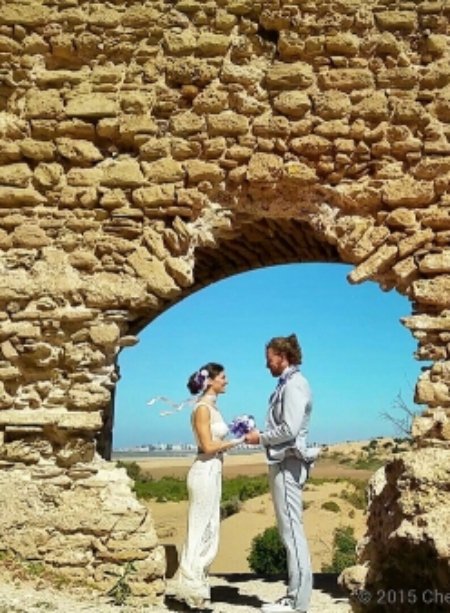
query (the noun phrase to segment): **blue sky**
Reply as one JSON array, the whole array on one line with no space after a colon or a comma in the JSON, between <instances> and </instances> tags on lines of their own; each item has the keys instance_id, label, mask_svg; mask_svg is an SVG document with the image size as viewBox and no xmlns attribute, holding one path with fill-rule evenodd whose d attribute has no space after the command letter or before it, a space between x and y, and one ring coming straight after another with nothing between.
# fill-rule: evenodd
<instances>
[{"instance_id":1,"label":"blue sky","mask_svg":"<svg viewBox=\"0 0 450 613\"><path fill-rule=\"evenodd\" d=\"M179 401L189 396L186 383L190 374L210 360L225 365L229 381L227 392L218 401L227 422L239 414L252 413L261 428L264 424L268 397L277 383L265 366L264 346L271 337L296 333L303 349L302 371L310 381L314 398L309 441L333 442L399 434L387 419L380 417L381 412L399 413L392 407L398 393L412 409L420 409L413 401L415 383L423 365L412 356L418 344L399 319L411 314L411 303L395 291L383 292L376 283L368 282L354 287L345 279L352 267L339 264L296 264L272 267L236 275L200 290L163 313L140 333L140 343L119 353L121 378L117 386L114 434L114 448L161 442L192 442L189 408L167 417L160 416L159 411L167 408L160 404L149 407L146 403L152 396L165 395Z\"/></svg>"}]
</instances>

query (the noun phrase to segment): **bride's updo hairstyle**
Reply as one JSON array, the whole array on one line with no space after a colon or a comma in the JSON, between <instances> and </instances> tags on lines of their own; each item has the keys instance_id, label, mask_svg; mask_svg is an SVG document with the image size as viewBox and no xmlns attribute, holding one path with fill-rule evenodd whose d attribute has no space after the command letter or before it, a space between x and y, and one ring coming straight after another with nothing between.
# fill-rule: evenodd
<instances>
[{"instance_id":1,"label":"bride's updo hairstyle","mask_svg":"<svg viewBox=\"0 0 450 613\"><path fill-rule=\"evenodd\" d=\"M224 367L220 364L211 362L202 367L190 376L188 381L187 386L190 392L194 395L200 393L206 389L206 384L208 379L213 379L222 372L224 371Z\"/></svg>"},{"instance_id":2,"label":"bride's updo hairstyle","mask_svg":"<svg viewBox=\"0 0 450 613\"><path fill-rule=\"evenodd\" d=\"M290 365L298 365L302 363L302 353L296 334L291 334L290 336L284 337L274 337L266 344L266 349L272 349L277 354L284 354L286 357Z\"/></svg>"}]
</instances>

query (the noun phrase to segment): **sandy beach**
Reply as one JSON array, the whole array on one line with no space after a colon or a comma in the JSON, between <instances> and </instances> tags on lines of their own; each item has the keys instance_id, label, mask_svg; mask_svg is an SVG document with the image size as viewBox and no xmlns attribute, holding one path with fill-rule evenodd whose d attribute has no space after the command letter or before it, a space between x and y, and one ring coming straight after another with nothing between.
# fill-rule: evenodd
<instances>
[{"instance_id":1,"label":"sandy beach","mask_svg":"<svg viewBox=\"0 0 450 613\"><path fill-rule=\"evenodd\" d=\"M374 471L358 470L326 458L317 462L311 473L312 478L330 480L319 485L307 483L304 493L304 520L306 533L309 541L314 572L318 573L322 571L323 567L331 562L333 537L335 527L351 525L357 540L363 536L365 529L365 515L363 511L355 508L346 500L342 498L343 491L352 487L345 479L367 480ZM221 521L221 535L219 552L211 568L212 573L247 573L251 571L247 560L253 538L269 527L275 525L275 518L270 495L266 494L243 502L241 511ZM145 503L151 511L160 541L164 544L173 544L180 551L185 537L188 502L158 502L149 499ZM185 478L194 457L173 458L145 458L133 457L143 471L156 479L165 476ZM267 466L263 452L252 454L228 454L224 460L224 479L240 475L267 475ZM338 512L327 510L321 506L328 501L333 501L340 507Z\"/></svg>"}]
</instances>

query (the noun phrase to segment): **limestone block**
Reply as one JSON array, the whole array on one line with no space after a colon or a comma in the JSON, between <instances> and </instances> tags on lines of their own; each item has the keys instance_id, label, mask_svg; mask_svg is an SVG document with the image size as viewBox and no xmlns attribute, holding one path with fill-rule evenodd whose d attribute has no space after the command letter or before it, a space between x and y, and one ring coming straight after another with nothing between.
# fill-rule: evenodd
<instances>
[{"instance_id":1,"label":"limestone block","mask_svg":"<svg viewBox=\"0 0 450 613\"><path fill-rule=\"evenodd\" d=\"M427 156L421 159L413 171L415 178L425 180L431 180L450 172L450 159L447 157L431 157Z\"/></svg>"},{"instance_id":2,"label":"limestone block","mask_svg":"<svg viewBox=\"0 0 450 613\"><path fill-rule=\"evenodd\" d=\"M204 117L190 111L179 113L180 114L173 115L170 121L171 132L175 135L185 137L204 131L206 127L206 122Z\"/></svg>"},{"instance_id":3,"label":"limestone block","mask_svg":"<svg viewBox=\"0 0 450 613\"><path fill-rule=\"evenodd\" d=\"M385 244L378 249L366 260L354 269L348 276L348 280L352 283L360 283L368 279L372 278L377 274L391 267L396 260L398 251L397 246Z\"/></svg>"},{"instance_id":4,"label":"limestone block","mask_svg":"<svg viewBox=\"0 0 450 613\"><path fill-rule=\"evenodd\" d=\"M82 68L81 70L46 70L42 68L36 73L36 84L43 89L48 88L54 88L61 87L66 83L73 85L78 85L90 77L90 70L86 68Z\"/></svg>"},{"instance_id":5,"label":"limestone block","mask_svg":"<svg viewBox=\"0 0 450 613\"><path fill-rule=\"evenodd\" d=\"M230 37L222 34L217 34L210 32L202 32L199 37L197 42L198 52L202 55L207 57L220 56L224 56L227 52L230 41Z\"/></svg>"},{"instance_id":6,"label":"limestone block","mask_svg":"<svg viewBox=\"0 0 450 613\"><path fill-rule=\"evenodd\" d=\"M25 464L33 464L38 463L41 457L39 441L38 443L31 443L21 440L17 440L0 446L0 459L15 462L22 462Z\"/></svg>"},{"instance_id":7,"label":"limestone block","mask_svg":"<svg viewBox=\"0 0 450 613\"><path fill-rule=\"evenodd\" d=\"M215 159L220 158L225 151L227 152L227 157L231 157L235 159L231 153L234 148L234 146L227 148L226 138L222 137L216 137L211 139L205 140L203 143L203 151L206 158L211 159Z\"/></svg>"},{"instance_id":8,"label":"limestone block","mask_svg":"<svg viewBox=\"0 0 450 613\"><path fill-rule=\"evenodd\" d=\"M247 180L250 182L275 182L281 179L283 171L283 161L281 157L273 154L261 153L255 153L250 159L247 171Z\"/></svg>"},{"instance_id":9,"label":"limestone block","mask_svg":"<svg viewBox=\"0 0 450 613\"><path fill-rule=\"evenodd\" d=\"M55 163L48 163L42 162L37 165L34 172L34 177L39 186L46 188L50 188L55 187L59 185L64 174L64 169L62 165Z\"/></svg>"},{"instance_id":10,"label":"limestone block","mask_svg":"<svg viewBox=\"0 0 450 613\"><path fill-rule=\"evenodd\" d=\"M398 244L399 254L402 258L413 253L428 242L432 240L434 236L433 232L429 229L414 232L413 234L399 241Z\"/></svg>"},{"instance_id":11,"label":"limestone block","mask_svg":"<svg viewBox=\"0 0 450 613\"><path fill-rule=\"evenodd\" d=\"M63 359L64 363L69 369L78 370L85 368L91 369L100 367L105 364L106 359L104 354L100 350L96 349L89 344L80 342L78 343L67 343L64 347L64 352Z\"/></svg>"},{"instance_id":12,"label":"limestone block","mask_svg":"<svg viewBox=\"0 0 450 613\"><path fill-rule=\"evenodd\" d=\"M402 229L414 227L417 223L415 212L409 209L403 208L401 207L389 213L386 218L385 223L389 226L393 228Z\"/></svg>"},{"instance_id":13,"label":"limestone block","mask_svg":"<svg viewBox=\"0 0 450 613\"><path fill-rule=\"evenodd\" d=\"M378 26L381 30L408 32L413 31L417 26L417 16L415 11L399 11L394 10L390 11L383 11L375 13L375 19Z\"/></svg>"},{"instance_id":14,"label":"limestone block","mask_svg":"<svg viewBox=\"0 0 450 613\"><path fill-rule=\"evenodd\" d=\"M66 106L66 115L70 117L77 117L95 119L99 119L105 117L115 117L118 113L118 102L116 98L106 94L94 93L89 94L80 94L68 100Z\"/></svg>"},{"instance_id":15,"label":"limestone block","mask_svg":"<svg viewBox=\"0 0 450 613\"><path fill-rule=\"evenodd\" d=\"M202 181L209 181L212 183L217 183L224 179L225 173L219 166L213 163L210 163L199 160L189 160L184 163L189 184L196 184Z\"/></svg>"},{"instance_id":16,"label":"limestone block","mask_svg":"<svg viewBox=\"0 0 450 613\"><path fill-rule=\"evenodd\" d=\"M14 245L17 246L27 248L39 248L50 244L51 240L47 235L45 231L36 224L30 223L26 223L16 228L15 229L12 237Z\"/></svg>"},{"instance_id":17,"label":"limestone block","mask_svg":"<svg viewBox=\"0 0 450 613\"><path fill-rule=\"evenodd\" d=\"M103 160L103 157L101 153L95 145L89 141L83 140L78 140L66 138L57 138L56 141L57 150L60 155L75 164L88 164Z\"/></svg>"},{"instance_id":18,"label":"limestone block","mask_svg":"<svg viewBox=\"0 0 450 613\"><path fill-rule=\"evenodd\" d=\"M406 66L402 67L398 67L381 70L377 73L376 81L379 88L387 88L385 89L394 88L404 90L413 89L417 83L417 74L413 68ZM400 112L397 106L397 114Z\"/></svg>"},{"instance_id":19,"label":"limestone block","mask_svg":"<svg viewBox=\"0 0 450 613\"><path fill-rule=\"evenodd\" d=\"M118 117L111 117L109 118L104 118L99 120L96 125L96 133L99 138L105 139L113 141L120 141L119 125L119 121Z\"/></svg>"},{"instance_id":20,"label":"limestone block","mask_svg":"<svg viewBox=\"0 0 450 613\"><path fill-rule=\"evenodd\" d=\"M106 346L114 346L117 342L120 336L120 329L118 325L114 323L105 323L97 324L91 327L89 331L89 335L92 341L95 345Z\"/></svg>"},{"instance_id":21,"label":"limestone block","mask_svg":"<svg viewBox=\"0 0 450 613\"><path fill-rule=\"evenodd\" d=\"M351 133L350 127L346 121L340 120L331 120L329 121L325 121L321 123L314 128L314 133L322 137L330 139L344 138L349 136Z\"/></svg>"},{"instance_id":22,"label":"limestone block","mask_svg":"<svg viewBox=\"0 0 450 613\"><path fill-rule=\"evenodd\" d=\"M145 305L147 298L144 284L136 279L125 277L120 277L116 274L107 272L99 272L92 275L83 283L82 292L87 306L103 309L115 309L123 307L131 303Z\"/></svg>"},{"instance_id":23,"label":"limestone block","mask_svg":"<svg viewBox=\"0 0 450 613\"><path fill-rule=\"evenodd\" d=\"M27 164L19 163L0 166L0 184L17 187L26 187L32 177L32 173Z\"/></svg>"},{"instance_id":24,"label":"limestone block","mask_svg":"<svg viewBox=\"0 0 450 613\"><path fill-rule=\"evenodd\" d=\"M141 28L143 23L146 23L148 27L156 25L160 23L162 17L161 12L151 5L149 6L133 6L126 7L126 9L122 15L122 25L131 28Z\"/></svg>"},{"instance_id":25,"label":"limestone block","mask_svg":"<svg viewBox=\"0 0 450 613\"><path fill-rule=\"evenodd\" d=\"M151 163L142 162L142 168L146 179L153 183L172 183L183 180L185 175L185 172L182 165L177 161L170 157L166 157Z\"/></svg>"},{"instance_id":26,"label":"limestone block","mask_svg":"<svg viewBox=\"0 0 450 613\"><path fill-rule=\"evenodd\" d=\"M205 88L193 101L193 110L199 115L210 113L219 113L227 109L229 96L228 92L220 87L211 85L211 86Z\"/></svg>"},{"instance_id":27,"label":"limestone block","mask_svg":"<svg viewBox=\"0 0 450 613\"><path fill-rule=\"evenodd\" d=\"M170 139L166 137L154 137L147 140L140 146L139 151L140 158L147 161L154 160L168 156L170 152Z\"/></svg>"},{"instance_id":28,"label":"limestone block","mask_svg":"<svg viewBox=\"0 0 450 613\"><path fill-rule=\"evenodd\" d=\"M67 173L67 183L72 186L94 186L98 185L101 181L103 174L101 168L96 167L94 168L71 168Z\"/></svg>"},{"instance_id":29,"label":"limestone block","mask_svg":"<svg viewBox=\"0 0 450 613\"><path fill-rule=\"evenodd\" d=\"M318 116L326 120L338 119L349 116L352 104L349 95L340 91L334 89L327 91L313 94L312 97L314 104L314 109Z\"/></svg>"},{"instance_id":30,"label":"limestone block","mask_svg":"<svg viewBox=\"0 0 450 613\"><path fill-rule=\"evenodd\" d=\"M281 113L292 119L301 119L311 108L311 101L309 97L305 92L293 91L284 91L274 99L274 108Z\"/></svg>"},{"instance_id":31,"label":"limestone block","mask_svg":"<svg viewBox=\"0 0 450 613\"><path fill-rule=\"evenodd\" d=\"M196 49L197 45L197 38L194 30L186 29L179 33L178 32L168 31L164 33L163 41L168 53L172 55L188 55Z\"/></svg>"},{"instance_id":32,"label":"limestone block","mask_svg":"<svg viewBox=\"0 0 450 613\"><path fill-rule=\"evenodd\" d=\"M261 61L256 60L243 65L234 63L226 57L223 63L221 73L221 81L224 83L236 83L248 88L262 81L265 72L264 65ZM215 112L210 109L206 112Z\"/></svg>"},{"instance_id":33,"label":"limestone block","mask_svg":"<svg viewBox=\"0 0 450 613\"><path fill-rule=\"evenodd\" d=\"M388 229L380 226L376 227L372 226L368 220L355 215L341 218L336 229L338 241L337 243L339 251L344 258L354 263L358 263L366 258L384 243L389 235Z\"/></svg>"},{"instance_id":34,"label":"limestone block","mask_svg":"<svg viewBox=\"0 0 450 613\"><path fill-rule=\"evenodd\" d=\"M47 162L54 159L56 150L55 143L38 141L30 138L27 138L22 140L19 144L21 154L26 158L28 158L38 162Z\"/></svg>"},{"instance_id":35,"label":"limestone block","mask_svg":"<svg viewBox=\"0 0 450 613\"><path fill-rule=\"evenodd\" d=\"M398 206L403 207L423 207L431 203L435 198L434 187L432 183L421 181L417 181L408 175L403 178L387 181L382 190L383 201L389 206L393 208Z\"/></svg>"},{"instance_id":36,"label":"limestone block","mask_svg":"<svg viewBox=\"0 0 450 613\"><path fill-rule=\"evenodd\" d=\"M80 462L92 462L95 454L95 443L81 438L73 438L63 445L63 447L56 453L56 461L58 466L69 467Z\"/></svg>"},{"instance_id":37,"label":"limestone block","mask_svg":"<svg viewBox=\"0 0 450 613\"><path fill-rule=\"evenodd\" d=\"M312 85L314 81L314 74L311 66L304 62L294 62L289 64L279 63L270 67L265 78L265 84L270 89L305 89Z\"/></svg>"},{"instance_id":38,"label":"limestone block","mask_svg":"<svg viewBox=\"0 0 450 613\"><path fill-rule=\"evenodd\" d=\"M219 68L205 60L199 58L187 57L187 58L167 60L166 73L168 81L174 85L184 85L188 84L203 87L215 79L219 73Z\"/></svg>"},{"instance_id":39,"label":"limestone block","mask_svg":"<svg viewBox=\"0 0 450 613\"><path fill-rule=\"evenodd\" d=\"M285 137L289 134L290 128L288 119L285 117L271 115L270 113L266 113L253 120L252 131L255 136L263 138L268 138Z\"/></svg>"},{"instance_id":40,"label":"limestone block","mask_svg":"<svg viewBox=\"0 0 450 613\"><path fill-rule=\"evenodd\" d=\"M60 203L63 207L72 208L85 208L87 209L92 208L97 204L98 198L98 193L95 187L77 187L67 186L62 188L60 195ZM81 219L79 227L83 226Z\"/></svg>"},{"instance_id":41,"label":"limestone block","mask_svg":"<svg viewBox=\"0 0 450 613\"><path fill-rule=\"evenodd\" d=\"M184 259L169 256L164 262L168 273L175 280L176 284L183 288L190 287L194 282L193 267L192 262Z\"/></svg>"},{"instance_id":42,"label":"limestone block","mask_svg":"<svg viewBox=\"0 0 450 613\"><path fill-rule=\"evenodd\" d=\"M379 189L371 185L369 181L362 181L347 183L337 186L335 201L340 208L346 211L362 212L363 211L377 211L381 206L381 195Z\"/></svg>"},{"instance_id":43,"label":"limestone block","mask_svg":"<svg viewBox=\"0 0 450 613\"><path fill-rule=\"evenodd\" d=\"M98 431L103 423L100 412L94 412L90 413L73 411L69 412L65 410L44 408L42 409L28 410L18 409L20 410L11 409L5 410L0 412L0 425L5 426L47 426L54 425L66 429L93 431Z\"/></svg>"},{"instance_id":44,"label":"limestone block","mask_svg":"<svg viewBox=\"0 0 450 613\"><path fill-rule=\"evenodd\" d=\"M421 259L419 263L419 267L420 271L426 274L430 273L434 274L439 273L450 273L450 251L444 251L441 253L431 253L426 255Z\"/></svg>"},{"instance_id":45,"label":"limestone block","mask_svg":"<svg viewBox=\"0 0 450 613\"><path fill-rule=\"evenodd\" d=\"M8 409L13 406L13 398L6 392L4 382L0 380L0 408L1 410Z\"/></svg>"},{"instance_id":46,"label":"limestone block","mask_svg":"<svg viewBox=\"0 0 450 613\"><path fill-rule=\"evenodd\" d=\"M147 250L143 248L138 248L128 257L127 261L139 277L145 279L149 290L153 292L158 296L174 296L178 293L179 289L169 274L167 274L164 264L160 260L149 254Z\"/></svg>"},{"instance_id":47,"label":"limestone block","mask_svg":"<svg viewBox=\"0 0 450 613\"><path fill-rule=\"evenodd\" d=\"M229 110L216 114L208 114L207 119L208 129L210 136L237 136L245 134L248 132L249 126L248 118Z\"/></svg>"},{"instance_id":48,"label":"limestone block","mask_svg":"<svg viewBox=\"0 0 450 613\"><path fill-rule=\"evenodd\" d=\"M429 373L427 372L419 378L415 391L414 401L420 404L426 404L436 406L436 405L447 404L450 402L450 394L448 385L440 381L431 381L429 378Z\"/></svg>"},{"instance_id":49,"label":"limestone block","mask_svg":"<svg viewBox=\"0 0 450 613\"><path fill-rule=\"evenodd\" d=\"M358 53L360 44L360 39L352 33L341 33L325 37L325 47L328 54L333 55L353 56Z\"/></svg>"},{"instance_id":50,"label":"limestone block","mask_svg":"<svg viewBox=\"0 0 450 613\"><path fill-rule=\"evenodd\" d=\"M292 139L290 143L290 148L299 155L312 159L317 159L324 155L331 153L333 145L329 140L321 136L315 135L308 135L301 137Z\"/></svg>"},{"instance_id":51,"label":"limestone block","mask_svg":"<svg viewBox=\"0 0 450 613\"><path fill-rule=\"evenodd\" d=\"M10 208L25 206L34 206L45 202L46 200L41 194L32 187L23 188L9 187L0 187L0 207L5 207L3 208L12 207Z\"/></svg>"},{"instance_id":52,"label":"limestone block","mask_svg":"<svg viewBox=\"0 0 450 613\"><path fill-rule=\"evenodd\" d=\"M0 53L21 53L21 45L14 40L15 39L8 37L10 36L6 36L0 35Z\"/></svg>"},{"instance_id":53,"label":"limestone block","mask_svg":"<svg viewBox=\"0 0 450 613\"><path fill-rule=\"evenodd\" d=\"M50 8L41 4L28 4L9 2L3 8L0 17L0 25L17 26L31 27L32 28L44 25L52 21L52 12Z\"/></svg>"},{"instance_id":54,"label":"limestone block","mask_svg":"<svg viewBox=\"0 0 450 613\"><path fill-rule=\"evenodd\" d=\"M372 73L368 70L363 69L337 68L320 73L318 78L320 87L326 90L337 90L345 92L369 88L373 89L375 85Z\"/></svg>"},{"instance_id":55,"label":"limestone block","mask_svg":"<svg viewBox=\"0 0 450 613\"><path fill-rule=\"evenodd\" d=\"M284 165L283 172L283 176L284 180L295 183L297 185L305 185L317 182L318 178L315 169L303 163L299 162L289 162Z\"/></svg>"},{"instance_id":56,"label":"limestone block","mask_svg":"<svg viewBox=\"0 0 450 613\"><path fill-rule=\"evenodd\" d=\"M61 94L58 90L49 90L45 91L33 90L29 90L25 100L25 115L28 119L37 118L59 118L64 112L64 106Z\"/></svg>"},{"instance_id":57,"label":"limestone block","mask_svg":"<svg viewBox=\"0 0 450 613\"><path fill-rule=\"evenodd\" d=\"M154 120L147 115L133 114L131 115L124 115L120 117L118 124L119 136L122 141L132 143L137 135L154 135L158 133L158 127Z\"/></svg>"},{"instance_id":58,"label":"limestone block","mask_svg":"<svg viewBox=\"0 0 450 613\"><path fill-rule=\"evenodd\" d=\"M418 303L450 308L450 275L440 275L440 276L432 279L422 279L416 280L413 284L413 297Z\"/></svg>"},{"instance_id":59,"label":"limestone block","mask_svg":"<svg viewBox=\"0 0 450 613\"><path fill-rule=\"evenodd\" d=\"M361 118L367 121L383 121L389 118L389 113L386 95L382 92L373 92L373 93L354 106L352 110L352 116Z\"/></svg>"},{"instance_id":60,"label":"limestone block","mask_svg":"<svg viewBox=\"0 0 450 613\"><path fill-rule=\"evenodd\" d=\"M124 189L116 188L110 189L102 190L102 194L100 200L100 205L104 208L113 210L123 208L129 206L129 202L126 191ZM88 175L89 178L93 175ZM83 177L86 175L82 175Z\"/></svg>"},{"instance_id":61,"label":"limestone block","mask_svg":"<svg viewBox=\"0 0 450 613\"><path fill-rule=\"evenodd\" d=\"M101 166L103 173L101 184L109 187L132 188L140 186L145 181L139 164L136 160L124 158L119 160L108 160Z\"/></svg>"},{"instance_id":62,"label":"limestone block","mask_svg":"<svg viewBox=\"0 0 450 613\"><path fill-rule=\"evenodd\" d=\"M0 163L2 164L20 161L21 157L21 151L18 143L13 142L6 140L0 139Z\"/></svg>"},{"instance_id":63,"label":"limestone block","mask_svg":"<svg viewBox=\"0 0 450 613\"><path fill-rule=\"evenodd\" d=\"M199 157L201 154L202 146L200 142L181 138L172 138L170 144L170 151L172 158L178 162L186 159Z\"/></svg>"},{"instance_id":64,"label":"limestone block","mask_svg":"<svg viewBox=\"0 0 450 613\"><path fill-rule=\"evenodd\" d=\"M445 230L450 229L450 211L447 207L441 208L438 206L430 206L423 210L421 217L421 224L427 228L431 228L435 230Z\"/></svg>"},{"instance_id":65,"label":"limestone block","mask_svg":"<svg viewBox=\"0 0 450 613\"><path fill-rule=\"evenodd\" d=\"M110 400L110 392L103 387L92 384L88 385L82 384L74 384L70 389L67 396L68 402L68 409L76 411L99 411L107 407Z\"/></svg>"},{"instance_id":66,"label":"limestone block","mask_svg":"<svg viewBox=\"0 0 450 613\"><path fill-rule=\"evenodd\" d=\"M151 208L156 207L167 207L175 203L175 188L173 184L163 185L155 185L151 187L137 189L133 191L132 198L134 203L142 208L149 207Z\"/></svg>"}]
</instances>

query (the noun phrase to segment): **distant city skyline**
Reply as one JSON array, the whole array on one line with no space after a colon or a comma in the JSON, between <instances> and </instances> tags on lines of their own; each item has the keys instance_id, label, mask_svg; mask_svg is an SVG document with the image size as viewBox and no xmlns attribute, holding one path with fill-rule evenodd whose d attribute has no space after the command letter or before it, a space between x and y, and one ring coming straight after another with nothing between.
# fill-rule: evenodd
<instances>
[{"instance_id":1,"label":"distant city skyline","mask_svg":"<svg viewBox=\"0 0 450 613\"><path fill-rule=\"evenodd\" d=\"M219 398L219 405L227 422L242 413L254 414L258 426L263 429L268 397L276 383L265 367L264 344L273 336L297 333L303 350L304 362L301 369L312 385L314 397L310 441L333 442L399 435L391 423L380 416L384 412L396 413L393 404L399 392L411 409L421 411L413 401L414 388L423 363L416 361L413 354L418 344L408 330L399 323L400 318L411 314L411 303L393 290L385 294L376 284L369 282L356 286L350 285L346 278L352 267L338 264L296 264L271 267L236 275L202 289L164 312L141 332L138 346L123 350L119 356L121 378L117 386L114 434L114 448L137 445L147 442L193 442L188 407L173 415L162 417L159 412L167 407L160 405L147 406L147 401L154 396L165 395L178 402L188 397L186 383L189 375L210 360L224 364L229 380L227 392Z\"/></svg>"}]
</instances>

